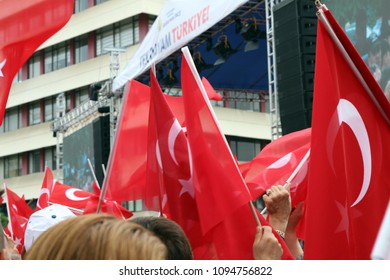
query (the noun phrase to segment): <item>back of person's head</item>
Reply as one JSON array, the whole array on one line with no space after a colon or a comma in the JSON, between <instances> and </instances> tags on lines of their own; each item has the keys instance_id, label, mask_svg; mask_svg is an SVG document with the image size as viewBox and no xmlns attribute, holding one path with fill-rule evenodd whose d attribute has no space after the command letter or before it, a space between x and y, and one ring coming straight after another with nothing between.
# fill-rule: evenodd
<instances>
[{"instance_id":1,"label":"back of person's head","mask_svg":"<svg viewBox=\"0 0 390 280\"><path fill-rule=\"evenodd\" d=\"M74 213L65 206L57 204L54 204L39 210L35 212L30 216L26 227L24 241L24 248L27 252L32 245L33 242L44 232L49 228L58 223L62 221L67 219L77 217Z\"/></svg>"},{"instance_id":2,"label":"back of person's head","mask_svg":"<svg viewBox=\"0 0 390 280\"><path fill-rule=\"evenodd\" d=\"M39 236L23 259L32 260L130 260L158 260L165 259L167 255L167 247L153 233L139 225L125 220L120 220L113 216L105 214L88 214L65 220L53 226Z\"/></svg>"},{"instance_id":3,"label":"back of person's head","mask_svg":"<svg viewBox=\"0 0 390 280\"><path fill-rule=\"evenodd\" d=\"M147 229L151 231L161 239L168 248L168 253L167 260L192 260L193 258L192 249L188 239L181 227L175 222L169 219L162 217L158 217L149 216L145 217L137 217L130 220L141 225Z\"/></svg>"}]
</instances>

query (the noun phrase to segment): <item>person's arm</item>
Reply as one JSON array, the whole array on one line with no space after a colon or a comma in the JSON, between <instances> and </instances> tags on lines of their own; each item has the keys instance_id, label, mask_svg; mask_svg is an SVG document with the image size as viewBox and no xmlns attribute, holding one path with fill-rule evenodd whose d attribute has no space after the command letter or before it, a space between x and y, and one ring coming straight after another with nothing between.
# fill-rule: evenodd
<instances>
[{"instance_id":1,"label":"person's arm","mask_svg":"<svg viewBox=\"0 0 390 280\"><path fill-rule=\"evenodd\" d=\"M303 250L296 234L296 227L301 219L303 215L303 202L300 202L292 212L288 221L288 223L285 236L285 242L288 247L295 258L302 258L303 256Z\"/></svg>"}]
</instances>

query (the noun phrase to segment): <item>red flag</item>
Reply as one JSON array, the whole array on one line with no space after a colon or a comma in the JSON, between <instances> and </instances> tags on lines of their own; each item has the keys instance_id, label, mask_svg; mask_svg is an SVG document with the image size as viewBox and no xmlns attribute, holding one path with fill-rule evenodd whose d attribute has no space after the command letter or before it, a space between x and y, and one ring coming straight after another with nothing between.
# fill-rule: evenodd
<instances>
[{"instance_id":1,"label":"red flag","mask_svg":"<svg viewBox=\"0 0 390 280\"><path fill-rule=\"evenodd\" d=\"M46 166L44 177L41 188L40 194L37 201L36 206L36 210L40 210L48 206L48 203L52 189L54 182L55 182L53 174L50 168Z\"/></svg>"},{"instance_id":2,"label":"red flag","mask_svg":"<svg viewBox=\"0 0 390 280\"><path fill-rule=\"evenodd\" d=\"M0 1L0 126L2 122L10 90L14 77L23 65L39 46L64 26L73 14L74 0L22 0L20 1Z\"/></svg>"},{"instance_id":3,"label":"red flag","mask_svg":"<svg viewBox=\"0 0 390 280\"><path fill-rule=\"evenodd\" d=\"M323 7L319 12L316 51L316 60L310 165L306 205L305 259L369 259L390 195L390 172L389 174L390 136L389 122L390 116L390 106L382 91L358 53L330 12ZM339 48L343 48L346 52L342 53ZM334 38L329 35L334 32Z\"/></svg>"},{"instance_id":4,"label":"red flag","mask_svg":"<svg viewBox=\"0 0 390 280\"><path fill-rule=\"evenodd\" d=\"M146 171L146 160L147 142L149 105L150 93L149 87L133 80L130 84L128 92L125 94L120 117L117 126L117 130L111 154L110 155L107 167L107 173L103 183L102 189L106 188L106 198L120 202L140 199L145 197Z\"/></svg>"},{"instance_id":5,"label":"red flag","mask_svg":"<svg viewBox=\"0 0 390 280\"><path fill-rule=\"evenodd\" d=\"M24 199L24 197L20 197L14 192L5 186L5 188L7 199L7 208L9 221L8 225L6 229L8 235L15 241L17 248L20 254L23 248L24 240L24 235L28 220L31 215L34 211L28 206Z\"/></svg>"},{"instance_id":6,"label":"red flag","mask_svg":"<svg viewBox=\"0 0 390 280\"><path fill-rule=\"evenodd\" d=\"M277 184L284 185L289 178L299 165L309 150L310 148L311 128L287 134L273 141L264 147L256 157L248 163L240 164L240 169L243 174L244 178L252 195L253 200L261 196L270 187ZM290 190L294 206L298 202L304 200L304 194L300 195L299 199L295 200L295 195L299 186L305 182L308 168L308 162L306 161L297 174L290 183Z\"/></svg>"},{"instance_id":7,"label":"red flag","mask_svg":"<svg viewBox=\"0 0 390 280\"><path fill-rule=\"evenodd\" d=\"M50 203L63 205L67 207L79 209L84 209L86 205L90 198L97 197L95 194L76 188L63 184L57 181L55 181L50 195L49 202Z\"/></svg>"},{"instance_id":8,"label":"red flag","mask_svg":"<svg viewBox=\"0 0 390 280\"><path fill-rule=\"evenodd\" d=\"M207 95L210 100L220 101L222 100L222 96L216 92L212 86L209 82L205 77L202 77L202 83L206 91Z\"/></svg>"},{"instance_id":9,"label":"red flag","mask_svg":"<svg viewBox=\"0 0 390 280\"><path fill-rule=\"evenodd\" d=\"M228 215L232 213L243 205L248 204L251 198L249 192L239 171L225 138L220 129L212 108L208 101L202 84L196 78L197 73L193 73L185 57L183 55L181 74L185 113L188 138L191 149L194 170L193 179L196 186L198 207L200 216L202 217L202 228L205 233L224 219Z\"/></svg>"},{"instance_id":10,"label":"red flag","mask_svg":"<svg viewBox=\"0 0 390 280\"><path fill-rule=\"evenodd\" d=\"M251 197L224 136L221 131L195 67L187 49L183 51L181 74L188 140L192 157L193 179L196 200L203 233L214 245L219 259L253 259L252 248L255 236L256 226L256 221L251 211L249 204ZM284 258L292 258L291 254L280 237L278 237L284 249ZM265 224L264 218L259 219Z\"/></svg>"},{"instance_id":11,"label":"red flag","mask_svg":"<svg viewBox=\"0 0 390 280\"><path fill-rule=\"evenodd\" d=\"M115 216L121 219L127 219L133 216L133 213L115 201L105 199L101 202L100 207L100 212L103 213L107 213ZM92 184L93 194L88 200L86 204L84 209L83 214L94 213L96 213L99 205L101 191L96 182L94 181Z\"/></svg>"},{"instance_id":12,"label":"red flag","mask_svg":"<svg viewBox=\"0 0 390 280\"><path fill-rule=\"evenodd\" d=\"M160 198L161 212L165 215L179 224L185 233L189 240L194 254L194 259L208 259L215 258L208 249L208 245L202 235L192 179L190 158L187 139L179 123L173 114L160 88L157 79L151 71L151 103L149 123L149 147L151 147L148 153L148 171L155 171L149 173L148 178L155 177L147 187L160 186L153 192Z\"/></svg>"},{"instance_id":13,"label":"red flag","mask_svg":"<svg viewBox=\"0 0 390 280\"><path fill-rule=\"evenodd\" d=\"M124 98L122 108L117 127L117 131L107 167L107 174L103 183L103 188L107 188L106 193L106 198L120 202L132 200L143 199L147 196L145 188L146 182L146 169L148 133L148 124L150 101L150 87L133 80L130 83L129 88ZM184 120L184 110L181 97L170 96L164 95L181 124Z\"/></svg>"}]
</instances>

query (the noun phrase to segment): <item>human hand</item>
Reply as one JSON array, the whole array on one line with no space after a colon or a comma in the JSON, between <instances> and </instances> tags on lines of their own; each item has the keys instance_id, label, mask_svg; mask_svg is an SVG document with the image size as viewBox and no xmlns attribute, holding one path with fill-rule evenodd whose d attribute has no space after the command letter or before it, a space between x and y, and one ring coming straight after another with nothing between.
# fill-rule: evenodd
<instances>
[{"instance_id":1,"label":"human hand","mask_svg":"<svg viewBox=\"0 0 390 280\"><path fill-rule=\"evenodd\" d=\"M264 196L263 194L263 199L266 207L269 214L269 223L274 229L279 230L285 232L287 227L288 221L291 211L291 199L288 187L284 187L280 185L276 185L269 188Z\"/></svg>"},{"instance_id":2,"label":"human hand","mask_svg":"<svg viewBox=\"0 0 390 280\"><path fill-rule=\"evenodd\" d=\"M280 244L278 240L273 233L271 226L257 226L256 229L256 234L255 239L253 245L253 249L254 259L259 260L280 260L282 256L283 252L282 246Z\"/></svg>"}]
</instances>

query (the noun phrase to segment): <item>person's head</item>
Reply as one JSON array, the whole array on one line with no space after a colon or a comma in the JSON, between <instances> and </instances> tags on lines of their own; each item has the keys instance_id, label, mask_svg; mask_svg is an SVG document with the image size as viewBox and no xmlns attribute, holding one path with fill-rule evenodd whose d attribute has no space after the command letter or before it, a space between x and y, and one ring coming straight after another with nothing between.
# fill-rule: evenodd
<instances>
[{"instance_id":1,"label":"person's head","mask_svg":"<svg viewBox=\"0 0 390 280\"><path fill-rule=\"evenodd\" d=\"M37 211L32 214L29 219L26 227L24 241L24 248L27 252L32 245L33 242L44 232L49 228L54 225L62 221L67 219L77 217L74 213L66 207L58 204L54 204Z\"/></svg>"},{"instance_id":2,"label":"person's head","mask_svg":"<svg viewBox=\"0 0 390 280\"><path fill-rule=\"evenodd\" d=\"M160 239L151 232L138 224L130 222L126 220L120 220L113 216L105 214L87 214L80 216L65 220L53 226L39 236L30 249L25 255L23 259L32 260L138 260L158 260L165 259L167 255L167 249Z\"/></svg>"},{"instance_id":3,"label":"person's head","mask_svg":"<svg viewBox=\"0 0 390 280\"><path fill-rule=\"evenodd\" d=\"M388 42L384 40L382 41L381 42L381 47L382 61L381 70L382 70L387 67L390 67L390 46Z\"/></svg>"},{"instance_id":4,"label":"person's head","mask_svg":"<svg viewBox=\"0 0 390 280\"><path fill-rule=\"evenodd\" d=\"M381 49L382 45L380 41L379 40L375 40L377 41L372 42L369 48L368 59L368 65L369 67L373 67L374 65L380 68L382 63L382 54Z\"/></svg>"},{"instance_id":5,"label":"person's head","mask_svg":"<svg viewBox=\"0 0 390 280\"><path fill-rule=\"evenodd\" d=\"M163 243L168 247L168 253L167 260L192 260L193 258L192 249L188 239L181 227L175 222L169 219L162 217L158 217L149 216L145 217L136 217L129 220L141 225L152 232L161 239Z\"/></svg>"}]
</instances>

